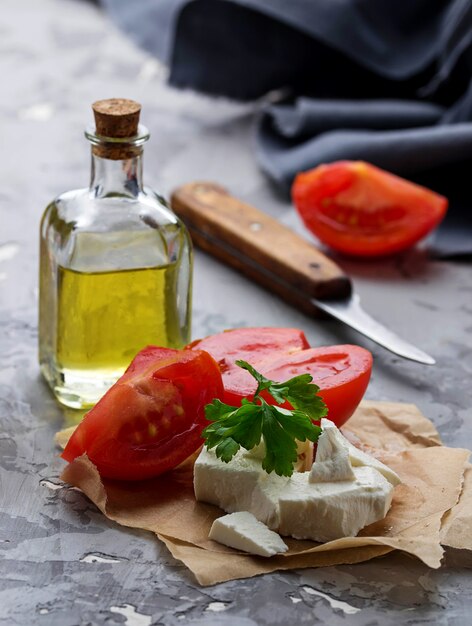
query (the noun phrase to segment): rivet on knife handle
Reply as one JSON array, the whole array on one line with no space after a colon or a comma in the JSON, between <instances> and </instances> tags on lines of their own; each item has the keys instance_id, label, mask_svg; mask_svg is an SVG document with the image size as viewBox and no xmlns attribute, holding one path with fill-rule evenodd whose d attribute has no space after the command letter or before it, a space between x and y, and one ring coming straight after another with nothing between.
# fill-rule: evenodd
<instances>
[{"instance_id":1,"label":"rivet on knife handle","mask_svg":"<svg viewBox=\"0 0 472 626\"><path fill-rule=\"evenodd\" d=\"M201 239L206 239L205 249L271 289L269 276L277 277L286 285L285 290L289 301L296 292L307 297L334 299L348 297L351 292L351 281L337 265L309 243L268 215L228 194L226 190L211 183L199 182L183 185L172 194L172 208L186 223L196 243L200 245Z\"/></svg>"}]
</instances>

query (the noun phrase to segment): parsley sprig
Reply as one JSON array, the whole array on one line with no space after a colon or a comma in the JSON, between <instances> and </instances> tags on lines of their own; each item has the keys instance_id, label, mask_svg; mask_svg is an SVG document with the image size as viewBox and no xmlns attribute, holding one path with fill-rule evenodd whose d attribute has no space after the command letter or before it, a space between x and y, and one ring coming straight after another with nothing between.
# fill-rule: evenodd
<instances>
[{"instance_id":1,"label":"parsley sprig","mask_svg":"<svg viewBox=\"0 0 472 626\"><path fill-rule=\"evenodd\" d=\"M262 436L265 443L265 455L262 461L262 468L269 473L273 471L280 476L292 476L293 466L297 459L297 440L316 442L322 430L311 421L318 420L327 414L327 407L318 395L319 387L311 382L314 378L309 374L302 374L281 383L274 382L266 378L245 361L239 359L236 364L250 373L258 383L253 401L244 399L240 407L231 406L216 399L205 407L206 419L212 422L203 432L207 448L215 448L216 456L225 462L229 462L241 447L250 450L259 444ZM271 395L278 405L269 404L261 394L265 391ZM287 401L293 406L291 411L280 406Z\"/></svg>"}]
</instances>

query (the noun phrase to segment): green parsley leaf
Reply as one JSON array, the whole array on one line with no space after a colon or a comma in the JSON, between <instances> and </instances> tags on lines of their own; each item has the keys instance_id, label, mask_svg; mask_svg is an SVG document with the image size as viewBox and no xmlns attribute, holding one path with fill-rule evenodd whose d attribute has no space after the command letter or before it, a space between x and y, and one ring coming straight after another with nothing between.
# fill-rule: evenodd
<instances>
[{"instance_id":1,"label":"green parsley leaf","mask_svg":"<svg viewBox=\"0 0 472 626\"><path fill-rule=\"evenodd\" d=\"M321 397L317 395L320 390L316 384L310 383L313 379L310 374L301 374L282 383L277 383L266 378L259 373L248 363L242 360L237 360L236 364L249 372L258 381L258 387L254 396L258 396L262 391L267 390L278 404L283 404L286 400L295 408L302 410L314 420L318 420L327 415L327 408Z\"/></svg>"},{"instance_id":2,"label":"green parsley leaf","mask_svg":"<svg viewBox=\"0 0 472 626\"><path fill-rule=\"evenodd\" d=\"M254 377L258 384L253 401L243 399L241 407L233 407L216 399L205 407L206 419L212 422L203 432L207 448L215 448L215 455L225 462L229 462L241 447L250 450L259 444L263 436L266 452L261 466L269 473L273 471L282 476L290 476L293 472L293 466L297 459L297 440L316 442L322 430L311 421L318 420L327 414L327 407L318 395L319 389L312 381L312 376L308 374L297 376L282 383L277 383L266 378L245 361L237 361L236 364L246 370ZM260 394L264 391L268 392L279 405L288 401L294 408L289 410L277 405L268 404Z\"/></svg>"},{"instance_id":3,"label":"green parsley leaf","mask_svg":"<svg viewBox=\"0 0 472 626\"><path fill-rule=\"evenodd\" d=\"M230 437L241 446L249 450L259 444L261 437L262 415L261 407L250 402L246 402L239 408L229 406L215 399L213 402L205 407L205 415L207 420L215 420L203 432L207 447L211 449L221 442L225 438ZM216 451L218 457L218 450Z\"/></svg>"},{"instance_id":4,"label":"green parsley leaf","mask_svg":"<svg viewBox=\"0 0 472 626\"><path fill-rule=\"evenodd\" d=\"M216 447L215 452L218 458L225 462L229 462L239 450L240 446L235 440L230 437L225 437Z\"/></svg>"}]
</instances>

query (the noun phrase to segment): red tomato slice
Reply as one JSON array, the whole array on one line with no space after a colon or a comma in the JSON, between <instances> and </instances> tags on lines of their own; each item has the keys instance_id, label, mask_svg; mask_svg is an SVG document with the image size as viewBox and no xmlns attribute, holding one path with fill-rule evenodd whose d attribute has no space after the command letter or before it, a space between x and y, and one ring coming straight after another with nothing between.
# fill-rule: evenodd
<instances>
[{"instance_id":1,"label":"red tomato slice","mask_svg":"<svg viewBox=\"0 0 472 626\"><path fill-rule=\"evenodd\" d=\"M178 350L174 349L149 345L141 350L134 358L122 376L119 382L122 382L132 377L137 373L147 369L151 365L157 361L171 357L179 352Z\"/></svg>"},{"instance_id":2,"label":"red tomato slice","mask_svg":"<svg viewBox=\"0 0 472 626\"><path fill-rule=\"evenodd\" d=\"M179 351L149 346L137 355L123 376L86 415L73 434L61 456L69 462L85 453L96 466L103 477L127 480L139 480L159 475L179 465L203 443L201 432L208 423L204 415L204 406L215 398L223 398L223 387L218 365L210 355L203 351Z\"/></svg>"},{"instance_id":3,"label":"red tomato slice","mask_svg":"<svg viewBox=\"0 0 472 626\"><path fill-rule=\"evenodd\" d=\"M353 413L364 396L370 379L373 361L371 352L361 347L353 345L332 346L313 348L278 360L271 363L262 364L262 372L266 377L280 382L297 375L307 372L313 376L313 382L320 387L319 395L323 398L328 408L328 418L340 426L346 422Z\"/></svg>"},{"instance_id":4,"label":"red tomato slice","mask_svg":"<svg viewBox=\"0 0 472 626\"><path fill-rule=\"evenodd\" d=\"M232 381L236 380L236 387L242 384L244 388L251 385L254 380L249 373L235 365L235 361L242 359L254 364L268 356L297 352L310 347L302 330L291 328L281 328L257 327L255 328L244 328L229 330L195 341L188 345L187 349L200 349L209 352L218 363L222 376L225 389L225 401L229 404L239 406L242 397L238 392L233 396L231 391L235 386Z\"/></svg>"},{"instance_id":5,"label":"red tomato slice","mask_svg":"<svg viewBox=\"0 0 472 626\"><path fill-rule=\"evenodd\" d=\"M321 389L320 394L328 406L330 419L341 425L350 417L362 398L369 382L372 366L372 356L370 352L358 346L349 345L315 348L311 349L303 332L297 329L277 328L241 328L213 335L189 344L188 349L203 349L209 352L219 364L224 384L224 402L238 407L244 397L251 398L256 388L256 383L249 373L235 365L235 360L242 359L247 361L268 378L279 381L283 381L296 375L308 372L314 377L314 381Z\"/></svg>"},{"instance_id":6,"label":"red tomato slice","mask_svg":"<svg viewBox=\"0 0 472 626\"><path fill-rule=\"evenodd\" d=\"M448 203L446 198L434 192L364 162L342 161L320 166L307 172L298 174L292 188L293 201L307 228L322 241L334 249L347 254L366 257L387 255L401 251L413 245L438 225L446 214Z\"/></svg>"},{"instance_id":7,"label":"red tomato slice","mask_svg":"<svg viewBox=\"0 0 472 626\"><path fill-rule=\"evenodd\" d=\"M320 388L319 394L328 406L328 417L339 426L345 423L357 407L365 392L370 378L372 366L372 354L367 350L355 345L338 345L340 346L319 347L283 355L277 355L258 361L248 359L255 368L268 378L280 382L307 372L313 376L313 380ZM251 398L257 387L253 377L248 378L247 373L239 368L240 375L234 374L230 382L226 379L224 401L230 404L239 405L244 397ZM275 403L271 397L267 396L267 401Z\"/></svg>"}]
</instances>

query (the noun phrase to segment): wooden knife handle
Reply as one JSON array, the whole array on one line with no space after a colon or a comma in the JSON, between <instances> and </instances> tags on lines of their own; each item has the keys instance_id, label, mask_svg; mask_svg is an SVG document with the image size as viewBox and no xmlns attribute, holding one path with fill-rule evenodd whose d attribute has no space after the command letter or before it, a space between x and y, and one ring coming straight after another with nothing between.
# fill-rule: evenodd
<instances>
[{"instance_id":1,"label":"wooden knife handle","mask_svg":"<svg viewBox=\"0 0 472 626\"><path fill-rule=\"evenodd\" d=\"M180 187L172 193L171 203L173 210L185 222L196 245L298 306L313 313L313 305L309 302L309 298L327 299L348 297L351 292L351 282L339 267L311 244L273 218L232 196L223 188L208 182L193 182Z\"/></svg>"}]
</instances>

